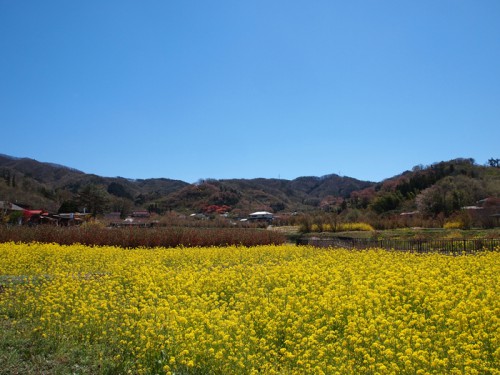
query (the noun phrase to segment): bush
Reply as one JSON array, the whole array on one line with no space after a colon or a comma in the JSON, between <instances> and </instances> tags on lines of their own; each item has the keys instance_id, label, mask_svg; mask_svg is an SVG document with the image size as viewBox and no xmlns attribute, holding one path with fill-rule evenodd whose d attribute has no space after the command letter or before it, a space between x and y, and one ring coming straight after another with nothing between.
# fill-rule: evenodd
<instances>
[{"instance_id":1,"label":"bush","mask_svg":"<svg viewBox=\"0 0 500 375\"><path fill-rule=\"evenodd\" d=\"M330 232L334 231L334 229L332 225L333 224L325 223L327 224L323 224L322 227L323 232Z\"/></svg>"},{"instance_id":2,"label":"bush","mask_svg":"<svg viewBox=\"0 0 500 375\"><path fill-rule=\"evenodd\" d=\"M375 230L371 225L366 223L359 222L357 223L344 223L339 225L339 227L338 231L373 231Z\"/></svg>"},{"instance_id":3,"label":"bush","mask_svg":"<svg viewBox=\"0 0 500 375\"><path fill-rule=\"evenodd\" d=\"M321 232L321 225L316 224L312 224L311 227L310 231L313 232Z\"/></svg>"},{"instance_id":4,"label":"bush","mask_svg":"<svg viewBox=\"0 0 500 375\"><path fill-rule=\"evenodd\" d=\"M451 222L446 222L443 226L444 229L463 229L463 225L462 222L458 221L449 221Z\"/></svg>"}]
</instances>

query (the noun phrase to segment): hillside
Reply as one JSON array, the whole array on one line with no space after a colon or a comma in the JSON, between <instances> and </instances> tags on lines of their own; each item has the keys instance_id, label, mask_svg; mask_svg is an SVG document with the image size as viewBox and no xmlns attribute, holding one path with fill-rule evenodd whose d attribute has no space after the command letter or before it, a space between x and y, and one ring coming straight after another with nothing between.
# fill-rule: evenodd
<instances>
[{"instance_id":1,"label":"hillside","mask_svg":"<svg viewBox=\"0 0 500 375\"><path fill-rule=\"evenodd\" d=\"M478 201L487 197L500 197L500 168L476 165L473 159L465 159L461 158L443 162L435 163L427 167L419 166L414 167L412 171L407 171L362 190L353 193L351 197L351 204L361 208L369 206L377 213L382 213L394 210L406 210L417 209L432 214L444 213L448 215L453 211L466 206L474 205Z\"/></svg>"},{"instance_id":2,"label":"hillside","mask_svg":"<svg viewBox=\"0 0 500 375\"><path fill-rule=\"evenodd\" d=\"M106 194L109 205L108 210L120 211L126 208L143 207L147 204L189 185L187 182L162 178L133 180L120 177L103 177L86 173L64 166L49 163L39 162L35 160L26 158L16 158L0 154L0 181L0 200L15 202L33 207L41 208L51 211L58 211L63 203L76 200L78 194L84 186L93 185L101 188Z\"/></svg>"},{"instance_id":3,"label":"hillside","mask_svg":"<svg viewBox=\"0 0 500 375\"><path fill-rule=\"evenodd\" d=\"M59 210L64 203L69 209L78 206L77 198L83 188L90 185L98 187L104 192L108 211L125 211L140 208L144 208L161 213L172 209L181 210L200 211L211 205L225 205L245 213L254 210L263 209L275 211L290 210L308 210L317 209L325 198L332 197L348 198L351 192L373 186L374 182L360 181L352 178L333 175L318 177L302 177L292 180L258 178L254 179L204 180L196 184L189 184L182 181L163 178L134 180L117 177L103 177L82 172L68 167L26 158L17 158L5 155L0 155L0 195L0 199L54 211Z\"/></svg>"},{"instance_id":4,"label":"hillside","mask_svg":"<svg viewBox=\"0 0 500 375\"><path fill-rule=\"evenodd\" d=\"M254 210L266 210L274 212L287 211L309 211L319 209L322 201L328 198L336 197L342 199L347 199L352 192L372 186L375 183L334 175L319 177L301 177L293 180L257 178L252 179L205 180L195 185L189 185L161 200L161 204L173 209L188 208L197 211L203 210L208 206L228 206L235 210L244 214Z\"/></svg>"},{"instance_id":5,"label":"hillside","mask_svg":"<svg viewBox=\"0 0 500 375\"><path fill-rule=\"evenodd\" d=\"M457 159L436 163L429 166L419 166L377 183L332 174L319 177L310 176L297 178L292 180L259 178L247 179L202 180L195 184L164 178L132 180L119 177L101 177L64 166L23 158L0 155L0 201L8 201L54 212L80 210L91 205L88 198L99 200L99 212L119 211L125 214L138 209L147 209L161 214L170 211L190 213L195 212L218 212L229 211L235 216L244 216L254 210L266 210L274 212L326 212L343 215L346 220L380 221L385 218L398 216L406 212L417 212L424 217L434 218L452 216L466 206L473 206L488 197L488 213L498 214L497 203L500 197L500 169L497 164L488 166L477 165L472 159Z\"/></svg>"},{"instance_id":6,"label":"hillside","mask_svg":"<svg viewBox=\"0 0 500 375\"><path fill-rule=\"evenodd\" d=\"M357 212L359 217L380 229L387 229L399 227L440 227L448 223L453 223L461 228L480 227L494 227L500 225L500 169L497 164L486 166L476 164L473 159L466 159L460 158L448 161L435 163L429 166L415 166L412 171L407 171L362 190L353 192L347 203L349 209L342 214L354 216L352 212Z\"/></svg>"}]
</instances>

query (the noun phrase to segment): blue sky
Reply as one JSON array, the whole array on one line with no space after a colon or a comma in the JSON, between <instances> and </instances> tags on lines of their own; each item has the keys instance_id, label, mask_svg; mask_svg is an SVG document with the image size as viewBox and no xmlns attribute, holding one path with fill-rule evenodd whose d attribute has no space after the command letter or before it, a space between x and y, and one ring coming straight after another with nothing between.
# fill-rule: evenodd
<instances>
[{"instance_id":1,"label":"blue sky","mask_svg":"<svg viewBox=\"0 0 500 375\"><path fill-rule=\"evenodd\" d=\"M474 158L479 165L500 154L500 0L340 1L148 1L32 1L0 0L0 122L2 143L0 153L66 165L88 173L133 178L164 177L194 182L202 178L292 178L333 173L377 182L416 166L461 157Z\"/></svg>"}]
</instances>

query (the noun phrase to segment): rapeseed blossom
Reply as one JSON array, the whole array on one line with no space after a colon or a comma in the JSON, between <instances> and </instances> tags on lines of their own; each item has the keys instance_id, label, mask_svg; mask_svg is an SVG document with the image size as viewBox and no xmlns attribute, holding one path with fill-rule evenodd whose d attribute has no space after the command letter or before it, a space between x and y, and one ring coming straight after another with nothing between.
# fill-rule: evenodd
<instances>
[{"instance_id":1,"label":"rapeseed blossom","mask_svg":"<svg viewBox=\"0 0 500 375\"><path fill-rule=\"evenodd\" d=\"M29 322L36 326L32 334L56 345L62 341L99 348L101 358L114 363L114 372L146 374L160 373L315 374L345 374L360 373L383 374L498 374L500 366L500 289L498 282L500 271L500 255L497 251L470 256L422 255L373 249L362 251L291 246L229 247L124 250L116 247L89 247L81 245L31 244L0 243L0 270L3 280L8 280L0 299L0 318Z\"/></svg>"}]
</instances>

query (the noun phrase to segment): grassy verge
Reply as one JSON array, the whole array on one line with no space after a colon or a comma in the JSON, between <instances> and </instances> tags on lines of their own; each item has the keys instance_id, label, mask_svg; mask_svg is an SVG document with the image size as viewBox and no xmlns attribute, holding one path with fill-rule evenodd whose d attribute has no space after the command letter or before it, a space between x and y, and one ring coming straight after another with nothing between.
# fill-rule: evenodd
<instances>
[{"instance_id":1,"label":"grassy verge","mask_svg":"<svg viewBox=\"0 0 500 375\"><path fill-rule=\"evenodd\" d=\"M75 349L60 347L41 340L32 333L34 327L25 321L1 320L0 325L0 363L2 363L1 374L65 374L69 373L84 374L89 374L96 373L96 366L89 361L87 355L82 355L81 349Z\"/></svg>"},{"instance_id":2,"label":"grassy verge","mask_svg":"<svg viewBox=\"0 0 500 375\"><path fill-rule=\"evenodd\" d=\"M92 350L88 350L84 347L71 344L62 337L57 341L47 341L37 331L33 321L27 319L15 308L10 308L0 311L0 374L4 375L25 374L90 374L101 373L98 357ZM0 275L0 302L4 302L13 297L12 290L29 288L29 278L18 275L13 276L5 275Z\"/></svg>"},{"instance_id":3,"label":"grassy verge","mask_svg":"<svg viewBox=\"0 0 500 375\"><path fill-rule=\"evenodd\" d=\"M85 345L63 335L57 340L47 340L37 331L33 323L22 317L6 316L0 317L0 374L4 375L25 374L52 374L56 375L75 374L117 374L121 373L116 369L111 358L102 358L103 349L96 346ZM5 293L5 289L0 293Z\"/></svg>"}]
</instances>

